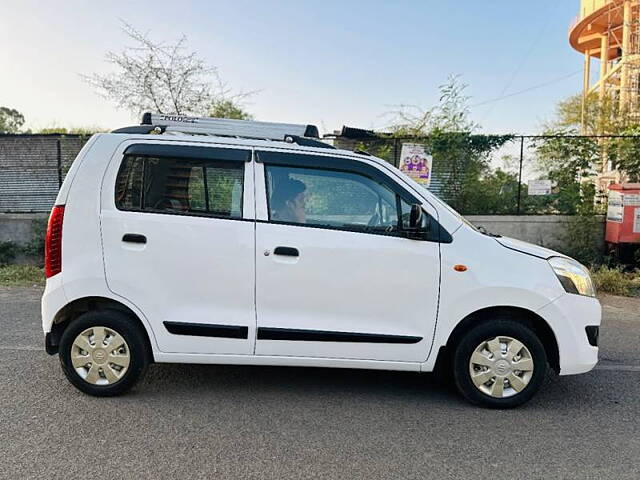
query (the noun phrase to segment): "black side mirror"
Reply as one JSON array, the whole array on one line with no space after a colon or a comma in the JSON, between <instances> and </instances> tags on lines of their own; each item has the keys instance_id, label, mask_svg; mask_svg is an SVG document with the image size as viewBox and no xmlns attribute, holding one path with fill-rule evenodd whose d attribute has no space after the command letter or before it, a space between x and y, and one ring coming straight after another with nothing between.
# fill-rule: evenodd
<instances>
[{"instance_id":1,"label":"black side mirror","mask_svg":"<svg viewBox=\"0 0 640 480\"><path fill-rule=\"evenodd\" d=\"M423 212L421 205L417 204L413 204L411 207L409 222L409 230L418 230L421 226L422 222Z\"/></svg>"}]
</instances>

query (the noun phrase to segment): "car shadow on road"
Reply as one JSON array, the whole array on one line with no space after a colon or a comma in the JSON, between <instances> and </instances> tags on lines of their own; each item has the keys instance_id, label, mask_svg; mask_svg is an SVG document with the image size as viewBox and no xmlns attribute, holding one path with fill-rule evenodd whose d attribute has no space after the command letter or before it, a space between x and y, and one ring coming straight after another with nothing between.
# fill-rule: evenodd
<instances>
[{"instance_id":1,"label":"car shadow on road","mask_svg":"<svg viewBox=\"0 0 640 480\"><path fill-rule=\"evenodd\" d=\"M186 391L193 393L214 393L222 391L229 393L273 394L282 393L304 396L325 395L329 393L333 395L349 395L393 397L399 396L406 400L422 400L427 390L442 401L459 401L454 389L435 375L409 372L300 367L276 367L254 366L156 364L151 366L144 382L136 388L136 395L151 395L160 394L165 398L174 394L180 396Z\"/></svg>"},{"instance_id":2,"label":"car shadow on road","mask_svg":"<svg viewBox=\"0 0 640 480\"><path fill-rule=\"evenodd\" d=\"M427 373L298 367L156 364L151 366L144 382L137 386L131 395L140 398L152 398L156 397L181 399L185 397L209 399L217 397L254 398L259 397L283 400L312 401L320 400L347 401L354 399L376 403L391 402L396 405L403 404L418 404L428 406L446 405L447 407L472 408L456 391L451 381L438 375ZM610 402L605 389L598 388L593 374L574 377L560 377L550 372L543 388L526 408L584 408L585 396L594 404Z\"/></svg>"}]
</instances>

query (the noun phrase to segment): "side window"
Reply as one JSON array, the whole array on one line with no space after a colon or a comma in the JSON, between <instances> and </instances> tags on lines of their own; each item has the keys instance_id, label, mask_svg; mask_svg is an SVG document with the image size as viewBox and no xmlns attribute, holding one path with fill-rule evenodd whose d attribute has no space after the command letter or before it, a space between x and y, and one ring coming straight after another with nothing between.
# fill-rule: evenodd
<instances>
[{"instance_id":1,"label":"side window","mask_svg":"<svg viewBox=\"0 0 640 480\"><path fill-rule=\"evenodd\" d=\"M349 172L324 169L266 165L268 203L270 220L278 222L323 226L363 232L392 234L400 230L399 213L404 211L401 198L389 188L364 175Z\"/></svg>"},{"instance_id":2,"label":"side window","mask_svg":"<svg viewBox=\"0 0 640 480\"><path fill-rule=\"evenodd\" d=\"M242 206L243 182L244 172L242 168L229 168L208 166L205 168L206 174L206 182L208 193L208 210L215 214L237 218L242 216Z\"/></svg>"},{"instance_id":3,"label":"side window","mask_svg":"<svg viewBox=\"0 0 640 480\"><path fill-rule=\"evenodd\" d=\"M206 215L234 218L242 218L242 201L244 170L244 165L240 163L207 161L177 158L133 157L126 156L118 173L115 194L116 208L123 210L141 210L145 212Z\"/></svg>"},{"instance_id":4,"label":"side window","mask_svg":"<svg viewBox=\"0 0 640 480\"><path fill-rule=\"evenodd\" d=\"M147 211L190 212L202 212L206 211L204 203L204 181L201 164L185 159L146 158L144 162L143 199L143 210Z\"/></svg>"},{"instance_id":5,"label":"side window","mask_svg":"<svg viewBox=\"0 0 640 480\"><path fill-rule=\"evenodd\" d=\"M125 157L120 168L116 182L115 191L115 202L118 209L125 210L140 210L142 197L142 182L143 162L139 159L131 157Z\"/></svg>"},{"instance_id":6,"label":"side window","mask_svg":"<svg viewBox=\"0 0 640 480\"><path fill-rule=\"evenodd\" d=\"M204 172L202 168L196 166L191 168L189 172L187 196L188 196L190 209L194 211L206 211L205 187L204 178Z\"/></svg>"}]
</instances>

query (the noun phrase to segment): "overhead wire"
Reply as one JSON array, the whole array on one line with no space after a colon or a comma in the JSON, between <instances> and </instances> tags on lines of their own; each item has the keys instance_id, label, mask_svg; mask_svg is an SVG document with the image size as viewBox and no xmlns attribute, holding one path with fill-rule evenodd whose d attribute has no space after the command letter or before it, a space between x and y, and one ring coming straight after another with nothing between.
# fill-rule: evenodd
<instances>
[{"instance_id":1,"label":"overhead wire","mask_svg":"<svg viewBox=\"0 0 640 480\"><path fill-rule=\"evenodd\" d=\"M470 107L477 107L493 103L509 98L516 96L557 83L563 80L573 77L582 72L582 68L566 75L559 77L553 79L515 92L497 97L490 99L474 104L470 105Z\"/></svg>"},{"instance_id":2,"label":"overhead wire","mask_svg":"<svg viewBox=\"0 0 640 480\"><path fill-rule=\"evenodd\" d=\"M543 37L555 12L560 2L556 0L551 0L551 5L546 16L546 19L544 23L541 27L537 36L536 36L520 62L514 70L503 88L497 98L507 98L506 93L513 83L515 79L525 65L540 41ZM482 117L480 123L483 123L489 115L493 112L494 106L492 105Z\"/></svg>"}]
</instances>

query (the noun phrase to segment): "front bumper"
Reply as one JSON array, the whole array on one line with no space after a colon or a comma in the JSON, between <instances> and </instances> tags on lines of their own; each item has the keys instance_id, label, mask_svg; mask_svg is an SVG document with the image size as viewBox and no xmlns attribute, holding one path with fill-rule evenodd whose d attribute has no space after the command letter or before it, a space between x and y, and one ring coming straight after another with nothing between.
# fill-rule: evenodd
<instances>
[{"instance_id":1,"label":"front bumper","mask_svg":"<svg viewBox=\"0 0 640 480\"><path fill-rule=\"evenodd\" d=\"M587 333L587 327L599 327L601 323L601 306L599 301L595 298L571 294L565 294L536 312L547 321L555 335L559 351L559 357L560 375L568 375L584 373L593 369L598 361L598 347L591 344L593 340Z\"/></svg>"}]
</instances>

